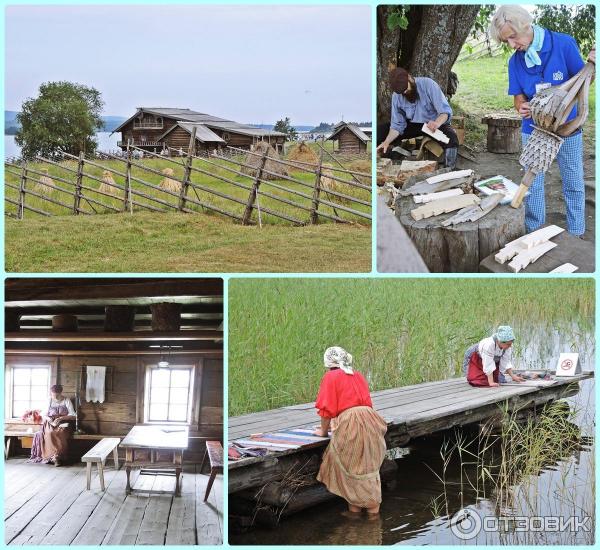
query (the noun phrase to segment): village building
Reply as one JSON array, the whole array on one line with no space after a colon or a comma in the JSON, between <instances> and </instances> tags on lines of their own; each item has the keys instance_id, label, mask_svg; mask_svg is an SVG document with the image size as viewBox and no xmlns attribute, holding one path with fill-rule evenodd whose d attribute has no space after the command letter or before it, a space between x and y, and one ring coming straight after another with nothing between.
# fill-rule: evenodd
<instances>
[{"instance_id":1,"label":"village building","mask_svg":"<svg viewBox=\"0 0 600 550\"><path fill-rule=\"evenodd\" d=\"M287 135L281 132L259 128L188 109L139 107L135 114L115 129L113 133L120 132L123 138L117 144L125 151L128 144L152 152L160 153L164 148L187 151L193 130L196 130L195 154L228 146L249 150L260 141L265 141L281 153Z\"/></svg>"},{"instance_id":2,"label":"village building","mask_svg":"<svg viewBox=\"0 0 600 550\"><path fill-rule=\"evenodd\" d=\"M223 413L223 281L218 278L182 279L86 279L8 279L5 291L5 543L41 545L213 545L222 543L222 463ZM42 417L54 419L54 426Z\"/></svg>"},{"instance_id":3,"label":"village building","mask_svg":"<svg viewBox=\"0 0 600 550\"><path fill-rule=\"evenodd\" d=\"M343 153L350 153L355 154L366 153L368 143L372 140L363 130L354 124L344 122L340 122L335 126L333 131L327 139L334 142L334 152Z\"/></svg>"}]
</instances>

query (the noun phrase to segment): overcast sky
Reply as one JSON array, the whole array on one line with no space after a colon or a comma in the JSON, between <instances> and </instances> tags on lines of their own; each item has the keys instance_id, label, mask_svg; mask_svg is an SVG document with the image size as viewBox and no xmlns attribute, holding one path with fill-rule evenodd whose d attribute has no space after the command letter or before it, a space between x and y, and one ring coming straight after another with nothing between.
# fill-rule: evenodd
<instances>
[{"instance_id":1,"label":"overcast sky","mask_svg":"<svg viewBox=\"0 0 600 550\"><path fill-rule=\"evenodd\" d=\"M66 80L92 86L100 91L105 102L104 115L131 116L139 105L187 108L247 123L272 123L286 115L296 124L313 124L343 120L367 121L371 119L371 27L369 6L184 6L137 5L123 6L90 6L11 6L6 9L6 50L5 109L18 111L24 99L36 96L39 85L47 81Z\"/></svg>"}]
</instances>

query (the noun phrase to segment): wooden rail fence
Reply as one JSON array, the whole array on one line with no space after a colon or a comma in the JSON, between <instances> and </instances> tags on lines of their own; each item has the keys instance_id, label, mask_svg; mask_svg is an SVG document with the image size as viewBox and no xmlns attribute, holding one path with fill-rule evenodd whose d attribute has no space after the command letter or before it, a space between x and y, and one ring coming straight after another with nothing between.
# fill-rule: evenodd
<instances>
[{"instance_id":1,"label":"wooden rail fence","mask_svg":"<svg viewBox=\"0 0 600 550\"><path fill-rule=\"evenodd\" d=\"M44 216L65 215L86 215L141 211L161 212L174 211L189 213L206 212L227 217L245 225L276 221L297 225L315 224L321 221L369 223L371 219L371 174L347 169L341 162L322 147L317 164L272 158L267 154L230 147L200 156L173 150L173 158L143 151L143 158L136 158L138 147L129 146L123 157L108 153L99 153L102 160L62 153L60 158L37 157L34 162L9 158L5 163L5 215L23 220L27 213ZM158 178L171 179L171 186L160 185L149 180ZM283 174L272 166L282 167ZM171 166L166 175L164 165ZM159 166L155 159L162 160Z\"/></svg>"}]
</instances>

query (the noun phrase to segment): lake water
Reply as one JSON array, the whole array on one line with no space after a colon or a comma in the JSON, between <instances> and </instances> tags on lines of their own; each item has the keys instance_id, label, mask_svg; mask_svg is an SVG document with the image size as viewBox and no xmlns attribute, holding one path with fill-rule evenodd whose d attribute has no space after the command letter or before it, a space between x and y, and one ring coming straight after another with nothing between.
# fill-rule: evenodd
<instances>
[{"instance_id":1,"label":"lake water","mask_svg":"<svg viewBox=\"0 0 600 550\"><path fill-rule=\"evenodd\" d=\"M99 150L108 152L118 150L117 143L121 138L120 132L111 135L109 132L100 132L95 135L99 145ZM16 157L20 156L20 148L16 143L13 135L5 135L4 144L4 154L5 158Z\"/></svg>"},{"instance_id":2,"label":"lake water","mask_svg":"<svg viewBox=\"0 0 600 550\"><path fill-rule=\"evenodd\" d=\"M415 440L401 450L394 488L384 488L380 515L376 520L348 518L341 514L347 509L343 501L329 502L283 519L276 529L257 527L245 533L230 533L230 543L235 544L260 545L386 545L397 544L420 545L548 545L593 544L594 514L594 450L595 380L589 379L579 383L579 391L561 401L564 407L559 413L576 434L576 444L562 450L551 448L535 471L519 477L521 481L502 490L488 479L482 479L480 455L477 446L481 441L476 431L467 429L445 432ZM451 528L452 518L465 507L493 523L498 518L532 517L545 518L552 516L563 518L577 517L593 530L587 533L585 527L573 532L519 532L512 528L507 532L483 530L474 538L464 541L457 537ZM541 368L540 359L566 351L548 330L539 330L532 333L519 364L531 368ZM595 353L593 331L572 327L569 341L580 351L580 358L585 370L593 370ZM492 471L502 463L502 454L506 449L499 440L490 448L491 458L486 458L485 465ZM457 441L460 436L472 445L463 445L473 454L469 456L463 450L462 461L456 450L451 454L445 446ZM546 429L535 423L534 430Z\"/></svg>"}]
</instances>

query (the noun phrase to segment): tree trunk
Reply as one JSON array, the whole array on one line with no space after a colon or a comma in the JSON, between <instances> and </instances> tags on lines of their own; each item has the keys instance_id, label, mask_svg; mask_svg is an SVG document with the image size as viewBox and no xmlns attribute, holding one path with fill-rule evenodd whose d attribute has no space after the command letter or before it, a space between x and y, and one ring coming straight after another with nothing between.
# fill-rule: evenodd
<instances>
[{"instance_id":1,"label":"tree trunk","mask_svg":"<svg viewBox=\"0 0 600 550\"><path fill-rule=\"evenodd\" d=\"M390 120L391 99L391 91L388 84L388 74L390 69L398 66L406 68L415 76L423 76L430 77L438 83L443 91L447 93L451 70L470 31L480 8L480 5L432 5L418 6L412 5L406 14L408 19L408 30L395 29L391 32L387 25L387 18L398 6L379 6L377 15L378 43L377 75L378 81L378 125Z\"/></svg>"}]
</instances>

